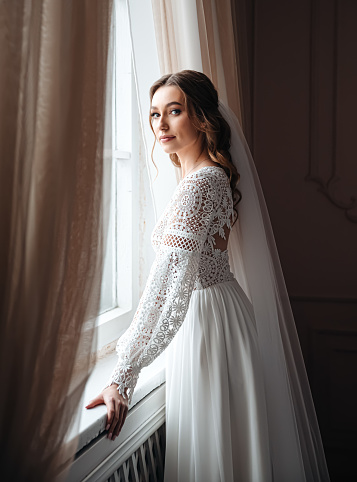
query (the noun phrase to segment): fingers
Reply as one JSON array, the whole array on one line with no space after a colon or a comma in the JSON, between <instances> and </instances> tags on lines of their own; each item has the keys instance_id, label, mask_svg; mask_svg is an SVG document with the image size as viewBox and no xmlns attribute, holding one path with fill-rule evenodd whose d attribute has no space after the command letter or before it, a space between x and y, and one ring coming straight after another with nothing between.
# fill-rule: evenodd
<instances>
[{"instance_id":1,"label":"fingers","mask_svg":"<svg viewBox=\"0 0 357 482\"><path fill-rule=\"evenodd\" d=\"M118 436L121 430L127 415L128 409L127 405L123 402L120 403L120 408L119 419L114 431L113 438L114 441L117 436Z\"/></svg>"},{"instance_id":2,"label":"fingers","mask_svg":"<svg viewBox=\"0 0 357 482\"><path fill-rule=\"evenodd\" d=\"M107 421L106 430L108 430L108 438L111 439L114 431L119 419L119 405L114 397L109 397L106 401L107 409Z\"/></svg>"},{"instance_id":3,"label":"fingers","mask_svg":"<svg viewBox=\"0 0 357 482\"><path fill-rule=\"evenodd\" d=\"M113 440L118 436L125 421L128 411L128 401L118 394L117 397L108 397L108 400L106 402L108 409L108 414L107 421L106 430L108 430L108 438Z\"/></svg>"},{"instance_id":4,"label":"fingers","mask_svg":"<svg viewBox=\"0 0 357 482\"><path fill-rule=\"evenodd\" d=\"M98 396L91 400L85 407L85 408L90 409L94 407L104 403L103 397L102 395L98 395Z\"/></svg>"},{"instance_id":5,"label":"fingers","mask_svg":"<svg viewBox=\"0 0 357 482\"><path fill-rule=\"evenodd\" d=\"M127 405L124 407L124 411L121 422L119 429L119 434L123 426L127 416L128 411L128 407Z\"/></svg>"},{"instance_id":6,"label":"fingers","mask_svg":"<svg viewBox=\"0 0 357 482\"><path fill-rule=\"evenodd\" d=\"M120 402L118 404L118 418L116 426L114 427L112 440L114 441L115 439L119 434L120 429L121 421L123 410L123 408Z\"/></svg>"}]
</instances>

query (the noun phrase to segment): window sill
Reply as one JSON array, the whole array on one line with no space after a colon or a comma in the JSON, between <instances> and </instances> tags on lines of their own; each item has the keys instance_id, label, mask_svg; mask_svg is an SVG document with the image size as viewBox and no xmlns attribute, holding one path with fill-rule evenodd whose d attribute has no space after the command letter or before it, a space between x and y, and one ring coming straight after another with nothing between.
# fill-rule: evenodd
<instances>
[{"instance_id":1,"label":"window sill","mask_svg":"<svg viewBox=\"0 0 357 482\"><path fill-rule=\"evenodd\" d=\"M165 356L163 352L150 366L143 369L140 375L129 409L127 419L120 434L114 442L107 439L105 431L106 413L107 413L105 405L101 405L92 409L88 410L83 407L80 420L77 451L76 457L72 464L68 474L65 478L66 482L76 482L83 479L88 480L99 480L99 471L102 478L104 471L108 471L108 463L106 459L114 459L117 467L123 463L165 420ZM116 361L116 353L98 362L87 384L83 399L84 405L97 395L105 384ZM77 435L73 432L69 437L69 441Z\"/></svg>"}]
</instances>

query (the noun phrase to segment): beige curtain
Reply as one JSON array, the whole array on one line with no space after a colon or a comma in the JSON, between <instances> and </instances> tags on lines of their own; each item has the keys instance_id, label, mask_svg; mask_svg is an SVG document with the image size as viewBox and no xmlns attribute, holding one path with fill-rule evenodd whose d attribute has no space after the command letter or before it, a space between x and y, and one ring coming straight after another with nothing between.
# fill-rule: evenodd
<instances>
[{"instance_id":1,"label":"beige curtain","mask_svg":"<svg viewBox=\"0 0 357 482\"><path fill-rule=\"evenodd\" d=\"M0 429L1 435L0 464L3 481L52 481L59 465L68 455L63 450L65 436L71 424L89 373L94 323L99 303L102 266L102 198L104 110L111 1L2 0L0 4L0 323Z\"/></svg>"},{"instance_id":2,"label":"beige curtain","mask_svg":"<svg viewBox=\"0 0 357 482\"><path fill-rule=\"evenodd\" d=\"M252 123L253 111L253 93L252 89L253 83L253 50L254 46L253 31L254 4L249 0L231 0L232 20L235 45L235 53L237 57L237 65L239 84L239 91L241 111L241 123L245 137L251 150L253 149L253 127Z\"/></svg>"},{"instance_id":3,"label":"beige curtain","mask_svg":"<svg viewBox=\"0 0 357 482\"><path fill-rule=\"evenodd\" d=\"M237 45L234 33L234 10L230 0L183 0L179 2L172 0L152 0L155 29L161 72L165 74L188 68L200 70L210 77L217 88L221 99L232 109L241 122L244 118L240 96L241 87L238 72L238 56ZM196 28L199 41L199 51L197 56L192 58L192 49L197 48L193 38L187 46L187 40L186 24L191 37ZM190 10L193 3L195 11ZM196 61L199 56L200 62Z\"/></svg>"}]
</instances>

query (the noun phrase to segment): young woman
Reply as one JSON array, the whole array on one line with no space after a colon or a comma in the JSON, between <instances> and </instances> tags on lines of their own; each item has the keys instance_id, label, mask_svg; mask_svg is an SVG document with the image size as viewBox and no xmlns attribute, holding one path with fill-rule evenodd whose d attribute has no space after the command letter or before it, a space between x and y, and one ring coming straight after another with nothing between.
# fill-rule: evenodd
<instances>
[{"instance_id":1,"label":"young woman","mask_svg":"<svg viewBox=\"0 0 357 482\"><path fill-rule=\"evenodd\" d=\"M183 71L160 78L151 88L151 125L157 141L175 165L181 167L182 179L155 228L152 239L156 257L132 324L117 343L118 361L107 387L87 408L104 402L108 408L107 436L113 439L120 433L141 368L150 364L168 345L166 379L166 424L167 436L165 478L167 482L266 481L328 481L328 475L317 422L262 191L248 150L236 119L220 102L214 85L204 74L193 71Z\"/></svg>"}]
</instances>

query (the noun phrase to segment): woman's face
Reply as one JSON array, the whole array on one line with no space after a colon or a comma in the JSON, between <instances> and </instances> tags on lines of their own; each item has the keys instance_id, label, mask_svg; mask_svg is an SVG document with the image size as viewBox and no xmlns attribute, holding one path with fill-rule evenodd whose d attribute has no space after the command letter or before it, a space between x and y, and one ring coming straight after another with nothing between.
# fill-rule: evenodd
<instances>
[{"instance_id":1,"label":"woman's face","mask_svg":"<svg viewBox=\"0 0 357 482\"><path fill-rule=\"evenodd\" d=\"M184 96L182 92L175 86L161 86L155 93L152 99L151 112L151 120L154 133L158 141L165 152L169 154L176 153L180 158L189 153L192 148L196 148L197 144L200 144L200 134L192 124L185 107Z\"/></svg>"}]
</instances>

